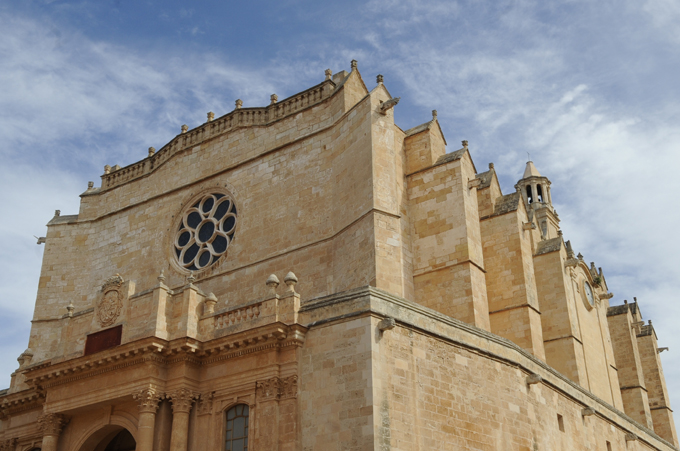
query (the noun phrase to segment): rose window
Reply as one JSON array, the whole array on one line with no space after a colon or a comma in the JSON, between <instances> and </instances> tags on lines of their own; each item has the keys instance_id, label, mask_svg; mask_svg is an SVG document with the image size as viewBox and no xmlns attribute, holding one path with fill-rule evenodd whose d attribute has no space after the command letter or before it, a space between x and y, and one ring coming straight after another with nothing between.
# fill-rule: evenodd
<instances>
[{"instance_id":1,"label":"rose window","mask_svg":"<svg viewBox=\"0 0 680 451\"><path fill-rule=\"evenodd\" d=\"M223 194L219 193L212 193L204 196L184 211L174 241L174 249L180 266L188 270L195 271L205 269L219 260L226 252L234 236L237 213L233 201Z\"/></svg>"}]
</instances>

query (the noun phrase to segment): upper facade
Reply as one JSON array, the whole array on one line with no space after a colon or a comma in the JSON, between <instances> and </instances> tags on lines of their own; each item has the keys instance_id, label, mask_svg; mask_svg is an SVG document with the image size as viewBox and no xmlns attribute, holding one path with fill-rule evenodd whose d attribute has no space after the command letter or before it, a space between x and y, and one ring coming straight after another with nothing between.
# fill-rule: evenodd
<instances>
[{"instance_id":1,"label":"upper facade","mask_svg":"<svg viewBox=\"0 0 680 451\"><path fill-rule=\"evenodd\" d=\"M280 102L274 94L269 107L247 108L237 101L235 110L189 131L185 125L177 137L136 164L106 166L99 189L91 184L82 195L79 215L56 215L49 223L29 346L3 400L3 437L23 449L41 442L44 450L93 450L120 427L142 450L224 449L229 421L253 414L251 449L319 449L333 442L336 449L415 449L417 441L423 449L495 449L510 436L517 449L589 449L593 437L603 438L600 447L636 443L642 449L675 449L678 443L652 324L644 325L637 302L612 308L604 273L565 242L552 201L550 181L529 161L514 193L503 194L493 164L484 173L477 170L465 140L459 150L449 151L435 111L430 121L405 131L393 123L396 103L378 75L377 86L368 90L353 60L351 72L327 73L324 82ZM505 419L491 422L486 415L467 408L468 422L452 407L461 389L470 397L462 406L490 393L498 399ZM407 415L430 419L438 432L432 433ZM563 419L578 418L567 439ZM475 423L490 428L474 439ZM450 403L447 408L428 404L431 398ZM480 408L488 413L495 409L493 399ZM94 420L105 405L109 419ZM582 426L591 414L598 418L585 430ZM272 439L270 419L280 426ZM503 425L520 424L511 432Z\"/></svg>"}]
</instances>

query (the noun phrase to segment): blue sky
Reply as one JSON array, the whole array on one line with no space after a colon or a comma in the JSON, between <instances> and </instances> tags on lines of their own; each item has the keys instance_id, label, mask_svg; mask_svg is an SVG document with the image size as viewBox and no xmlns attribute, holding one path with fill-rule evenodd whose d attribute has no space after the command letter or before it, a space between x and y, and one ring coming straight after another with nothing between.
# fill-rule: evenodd
<instances>
[{"instance_id":1,"label":"blue sky","mask_svg":"<svg viewBox=\"0 0 680 451\"><path fill-rule=\"evenodd\" d=\"M661 345L671 349L661 355L674 406L680 407L680 336L675 334L680 313L679 210L674 207L680 188L680 26L680 3L675 0L560 1L372 1L316 2L296 0L236 2L182 1L29 1L0 3L0 86L0 206L5 220L0 223L0 386L7 386L18 355L26 348L42 255L32 235L42 236L56 208L64 214L77 214L79 196L91 179L97 186L105 164L123 166L142 159L150 146L161 148L187 123L191 128L204 122L208 110L219 116L232 110L238 97L248 106L265 106L273 92L281 99L322 81L325 69L349 70L350 59L356 59L369 89L380 72L390 93L403 99L395 109L395 120L404 130L428 120L435 108L452 151L466 138L479 171L493 161L506 194L523 173L528 151L539 170L553 181L552 195L566 239L590 261L602 266L616 305L637 296L645 319L652 319Z\"/></svg>"}]
</instances>

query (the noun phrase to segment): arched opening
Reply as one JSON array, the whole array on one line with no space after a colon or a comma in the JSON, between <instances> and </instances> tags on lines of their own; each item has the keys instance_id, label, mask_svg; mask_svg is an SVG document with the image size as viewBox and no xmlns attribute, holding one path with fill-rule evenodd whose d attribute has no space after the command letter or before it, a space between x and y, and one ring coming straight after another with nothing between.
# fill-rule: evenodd
<instances>
[{"instance_id":1,"label":"arched opening","mask_svg":"<svg viewBox=\"0 0 680 451\"><path fill-rule=\"evenodd\" d=\"M135 451L136 447L136 442L130 432L124 429L115 435L107 445L104 451Z\"/></svg>"},{"instance_id":2,"label":"arched opening","mask_svg":"<svg viewBox=\"0 0 680 451\"><path fill-rule=\"evenodd\" d=\"M225 414L225 451L248 451L249 405L239 404L228 410Z\"/></svg>"},{"instance_id":3,"label":"arched opening","mask_svg":"<svg viewBox=\"0 0 680 451\"><path fill-rule=\"evenodd\" d=\"M544 203L544 200L542 187L541 185L537 185L537 197L538 202L543 203Z\"/></svg>"},{"instance_id":4,"label":"arched opening","mask_svg":"<svg viewBox=\"0 0 680 451\"><path fill-rule=\"evenodd\" d=\"M135 451L136 447L136 442L132 434L126 429L120 426L112 425L106 425L89 436L78 449L80 451Z\"/></svg>"},{"instance_id":5,"label":"arched opening","mask_svg":"<svg viewBox=\"0 0 680 451\"><path fill-rule=\"evenodd\" d=\"M529 185L527 186L526 187L527 199L527 203L530 204L534 202L533 197L532 190L530 185Z\"/></svg>"}]
</instances>

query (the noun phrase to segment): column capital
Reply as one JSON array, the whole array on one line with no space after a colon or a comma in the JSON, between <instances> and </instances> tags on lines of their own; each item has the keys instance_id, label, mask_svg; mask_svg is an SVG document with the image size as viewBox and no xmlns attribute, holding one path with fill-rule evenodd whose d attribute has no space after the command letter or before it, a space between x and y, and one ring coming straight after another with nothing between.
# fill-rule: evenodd
<instances>
[{"instance_id":1,"label":"column capital","mask_svg":"<svg viewBox=\"0 0 680 451\"><path fill-rule=\"evenodd\" d=\"M45 413L39 417L37 422L40 430L44 436L53 436L58 437L60 433L64 426L68 423L68 419L67 419L62 415L54 413Z\"/></svg>"},{"instance_id":2,"label":"column capital","mask_svg":"<svg viewBox=\"0 0 680 451\"><path fill-rule=\"evenodd\" d=\"M180 388L170 393L166 394L166 398L170 398L172 405L173 413L180 412L189 412L194 401L201 396L197 393L187 388Z\"/></svg>"},{"instance_id":3,"label":"column capital","mask_svg":"<svg viewBox=\"0 0 680 451\"><path fill-rule=\"evenodd\" d=\"M133 393L133 399L137 402L140 413L148 412L149 413L156 413L160 399L162 398L162 394L157 391L154 387L147 387Z\"/></svg>"}]
</instances>

